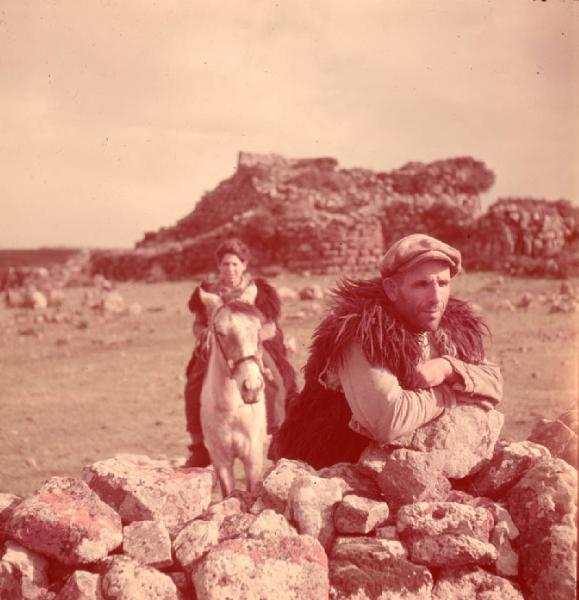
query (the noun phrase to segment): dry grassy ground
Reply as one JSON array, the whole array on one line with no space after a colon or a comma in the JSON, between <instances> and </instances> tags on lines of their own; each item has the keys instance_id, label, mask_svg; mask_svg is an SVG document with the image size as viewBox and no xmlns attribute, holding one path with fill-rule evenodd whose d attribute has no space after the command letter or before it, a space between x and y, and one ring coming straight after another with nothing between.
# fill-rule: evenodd
<instances>
[{"instance_id":1,"label":"dry grassy ground","mask_svg":"<svg viewBox=\"0 0 579 600\"><path fill-rule=\"evenodd\" d=\"M144 308L140 316L119 316L106 319L80 306L85 289L67 289L64 312L75 317L72 324L35 323L36 312L0 308L0 492L30 494L42 480L53 475L74 474L85 464L123 452L173 456L185 455L187 442L182 395L184 369L192 347L191 320L185 305L196 280L186 282L151 284L123 284L117 288L128 304L136 301ZM548 314L548 305L537 304L512 312L496 307L507 298L516 303L525 291L550 295L559 291L559 281L506 279L502 285L484 289L498 277L494 273L465 274L456 281L454 292L477 303L494 333L489 355L501 364L506 382L504 402L501 407L506 416L503 436L523 440L539 417L551 418L577 404L577 314ZM322 303L295 300L285 302L282 326L286 335L296 337L297 351L292 357L293 366L301 370L312 330L319 320ZM303 277L282 274L271 283L299 288L308 283L318 283L326 288L334 284L334 277Z\"/></svg>"}]
</instances>

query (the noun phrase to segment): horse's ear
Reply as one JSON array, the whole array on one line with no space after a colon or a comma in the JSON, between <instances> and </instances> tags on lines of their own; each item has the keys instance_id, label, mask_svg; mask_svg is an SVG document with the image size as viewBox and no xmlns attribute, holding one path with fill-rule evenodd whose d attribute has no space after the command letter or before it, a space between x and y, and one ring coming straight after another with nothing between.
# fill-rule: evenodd
<instances>
[{"instance_id":1,"label":"horse's ear","mask_svg":"<svg viewBox=\"0 0 579 600\"><path fill-rule=\"evenodd\" d=\"M272 321L266 321L262 326L259 332L259 337L262 342L268 340L272 339L276 334L277 329L276 328L276 324Z\"/></svg>"},{"instance_id":2,"label":"horse's ear","mask_svg":"<svg viewBox=\"0 0 579 600\"><path fill-rule=\"evenodd\" d=\"M202 303L205 307L207 311L208 315L210 315L218 308L223 304L221 297L217 294L205 291L201 287L199 290L199 296Z\"/></svg>"},{"instance_id":3,"label":"horse's ear","mask_svg":"<svg viewBox=\"0 0 579 600\"><path fill-rule=\"evenodd\" d=\"M252 281L243 291L237 300L253 305L255 305L255 301L257 296L257 292L258 292L256 284Z\"/></svg>"}]
</instances>

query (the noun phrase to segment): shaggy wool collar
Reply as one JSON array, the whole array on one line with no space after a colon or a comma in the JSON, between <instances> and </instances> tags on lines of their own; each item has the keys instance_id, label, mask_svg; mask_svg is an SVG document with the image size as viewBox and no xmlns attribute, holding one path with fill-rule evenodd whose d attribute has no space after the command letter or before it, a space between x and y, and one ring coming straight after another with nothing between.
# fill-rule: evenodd
<instances>
[{"instance_id":1,"label":"shaggy wool collar","mask_svg":"<svg viewBox=\"0 0 579 600\"><path fill-rule=\"evenodd\" d=\"M352 343L358 342L371 366L388 368L398 377L403 387L409 385L422 354L421 343L425 335L410 330L395 314L391 303L384 294L380 278L368 280L344 279L333 291L334 297L328 314L314 332L310 358L304 369L306 378L324 379L325 374L336 371L343 359L344 353ZM438 331L428 334L430 344L441 354L451 355L472 364L480 363L484 358L483 337L488 334L488 329L481 319L473 314L472 309L468 303L451 296Z\"/></svg>"}]
</instances>

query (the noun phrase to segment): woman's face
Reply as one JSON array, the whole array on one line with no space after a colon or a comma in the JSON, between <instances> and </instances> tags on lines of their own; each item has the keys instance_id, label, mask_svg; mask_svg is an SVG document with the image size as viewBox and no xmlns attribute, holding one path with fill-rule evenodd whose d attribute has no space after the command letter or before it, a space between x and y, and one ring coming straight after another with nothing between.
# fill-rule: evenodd
<instances>
[{"instance_id":1,"label":"woman's face","mask_svg":"<svg viewBox=\"0 0 579 600\"><path fill-rule=\"evenodd\" d=\"M220 261L218 265L220 276L220 280L223 285L228 288L234 288L240 285L242 277L246 269L246 262L241 260L236 254L225 254Z\"/></svg>"}]
</instances>

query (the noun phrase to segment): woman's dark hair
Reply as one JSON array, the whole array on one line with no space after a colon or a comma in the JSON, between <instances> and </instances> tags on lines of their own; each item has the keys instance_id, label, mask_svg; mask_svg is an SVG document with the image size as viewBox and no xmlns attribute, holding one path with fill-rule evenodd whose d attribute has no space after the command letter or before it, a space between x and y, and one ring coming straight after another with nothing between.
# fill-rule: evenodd
<instances>
[{"instance_id":1,"label":"woman's dark hair","mask_svg":"<svg viewBox=\"0 0 579 600\"><path fill-rule=\"evenodd\" d=\"M231 238L220 243L216 250L216 257L219 264L225 254L234 254L242 261L248 263L251 255L249 248L240 240L237 238Z\"/></svg>"}]
</instances>

